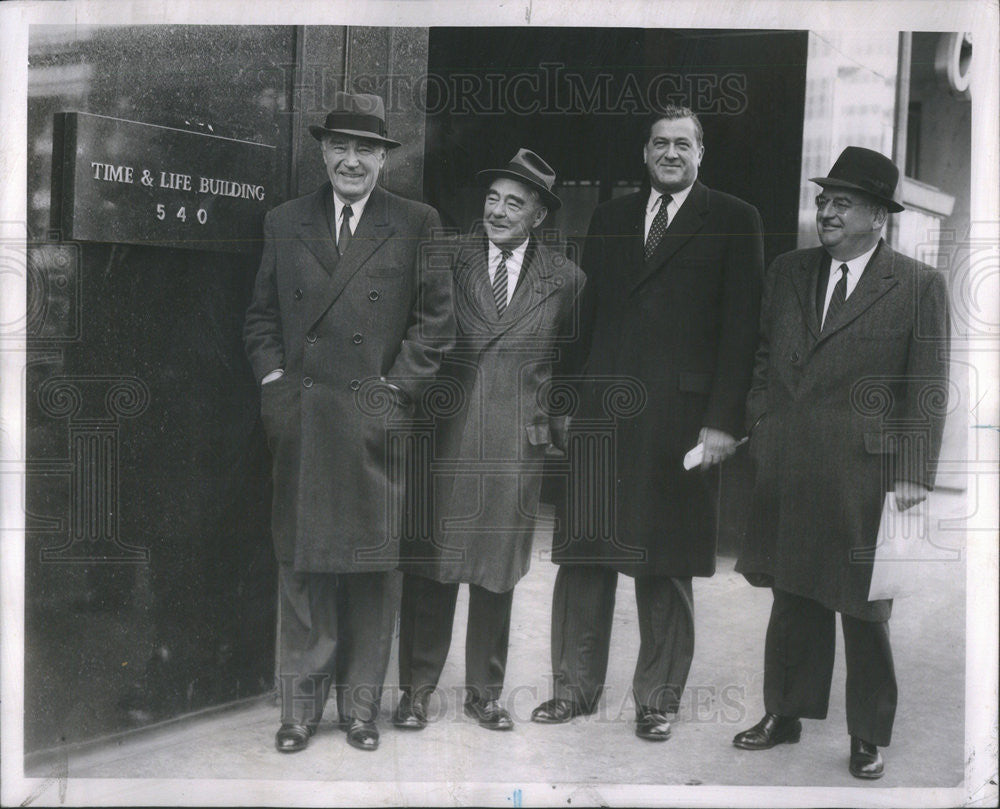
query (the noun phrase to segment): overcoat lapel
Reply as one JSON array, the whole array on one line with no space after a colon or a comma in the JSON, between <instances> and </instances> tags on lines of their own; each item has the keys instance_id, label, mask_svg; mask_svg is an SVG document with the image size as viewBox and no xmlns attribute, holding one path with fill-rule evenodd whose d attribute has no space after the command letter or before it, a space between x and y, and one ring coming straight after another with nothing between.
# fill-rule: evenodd
<instances>
[{"instance_id":1,"label":"overcoat lapel","mask_svg":"<svg viewBox=\"0 0 1000 809\"><path fill-rule=\"evenodd\" d=\"M308 198L307 209L296 231L296 236L315 257L322 268L328 275L332 275L339 261L336 245L331 235L326 199L326 194L332 194L329 182Z\"/></svg>"},{"instance_id":2,"label":"overcoat lapel","mask_svg":"<svg viewBox=\"0 0 1000 809\"><path fill-rule=\"evenodd\" d=\"M816 305L818 277L820 268L824 259L824 252L822 248L817 248L802 257L799 271L793 274L793 284L801 307L803 320L813 340L818 340L820 328Z\"/></svg>"},{"instance_id":3,"label":"overcoat lapel","mask_svg":"<svg viewBox=\"0 0 1000 809\"><path fill-rule=\"evenodd\" d=\"M343 255L339 257L327 288L311 310L307 319L310 324L315 323L337 299L347 284L370 257L396 231L389 218L389 198L377 184L371 194L355 231ZM336 251L332 241L328 240L334 255Z\"/></svg>"},{"instance_id":4,"label":"overcoat lapel","mask_svg":"<svg viewBox=\"0 0 1000 809\"><path fill-rule=\"evenodd\" d=\"M631 286L633 290L640 285L651 275L664 266L677 251L701 230L709 211L708 188L696 181L684 203L677 212L649 260L642 262L640 271L634 278ZM640 211L638 218L640 242L644 228L644 206Z\"/></svg>"},{"instance_id":5,"label":"overcoat lapel","mask_svg":"<svg viewBox=\"0 0 1000 809\"><path fill-rule=\"evenodd\" d=\"M461 299L455 305L465 307L465 314L470 317L480 319L483 323L496 324L498 317L489 279L487 246L486 237L465 242L460 249L457 263L455 282Z\"/></svg>"},{"instance_id":6,"label":"overcoat lapel","mask_svg":"<svg viewBox=\"0 0 1000 809\"><path fill-rule=\"evenodd\" d=\"M893 252L881 240L877 251L865 269L855 288L833 320L822 331L818 342L824 341L848 325L855 320L898 283L893 272Z\"/></svg>"}]
</instances>

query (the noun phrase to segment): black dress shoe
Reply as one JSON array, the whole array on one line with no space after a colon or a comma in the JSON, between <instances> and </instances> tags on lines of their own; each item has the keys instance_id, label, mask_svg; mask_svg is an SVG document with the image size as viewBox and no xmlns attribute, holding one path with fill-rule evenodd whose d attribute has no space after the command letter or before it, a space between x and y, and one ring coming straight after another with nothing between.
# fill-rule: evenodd
<instances>
[{"instance_id":1,"label":"black dress shoe","mask_svg":"<svg viewBox=\"0 0 1000 809\"><path fill-rule=\"evenodd\" d=\"M575 717L589 713L581 706L568 700L557 698L553 698L537 706L532 713L530 721L546 724L555 724L568 722Z\"/></svg>"},{"instance_id":2,"label":"black dress shoe","mask_svg":"<svg viewBox=\"0 0 1000 809\"><path fill-rule=\"evenodd\" d=\"M401 698L393 717L393 724L398 728L408 730L420 730L426 727L427 721L426 705L419 699L412 699L409 694L404 693Z\"/></svg>"},{"instance_id":3,"label":"black dress shoe","mask_svg":"<svg viewBox=\"0 0 1000 809\"><path fill-rule=\"evenodd\" d=\"M492 730L511 730L514 726L512 719L507 711L500 706L497 700L490 700L485 702L471 701L466 702L464 708L466 715L477 720L480 726Z\"/></svg>"},{"instance_id":4,"label":"black dress shoe","mask_svg":"<svg viewBox=\"0 0 1000 809\"><path fill-rule=\"evenodd\" d=\"M670 723L666 715L657 710L643 706L637 706L637 720L635 733L637 737L647 740L656 741L665 741L670 737L671 731Z\"/></svg>"},{"instance_id":5,"label":"black dress shoe","mask_svg":"<svg viewBox=\"0 0 1000 809\"><path fill-rule=\"evenodd\" d=\"M849 769L852 776L863 779L878 779L884 775L884 766L882 757L876 745L870 743L851 735L851 751Z\"/></svg>"},{"instance_id":6,"label":"black dress shoe","mask_svg":"<svg viewBox=\"0 0 1000 809\"><path fill-rule=\"evenodd\" d=\"M302 724L295 724L287 723L281 725L275 737L275 744L277 751L285 753L297 752L306 748L310 738L315 732L315 727Z\"/></svg>"},{"instance_id":7,"label":"black dress shoe","mask_svg":"<svg viewBox=\"0 0 1000 809\"><path fill-rule=\"evenodd\" d=\"M733 740L733 744L737 747L749 750L760 750L769 749L781 743L798 743L801 733L801 723L799 719L794 717L784 717L771 713L766 713L763 719L751 728L736 735Z\"/></svg>"},{"instance_id":8,"label":"black dress shoe","mask_svg":"<svg viewBox=\"0 0 1000 809\"><path fill-rule=\"evenodd\" d=\"M353 717L347 730L347 740L350 745L358 749L368 751L373 751L377 749L379 744L379 733L374 721L364 721Z\"/></svg>"}]
</instances>

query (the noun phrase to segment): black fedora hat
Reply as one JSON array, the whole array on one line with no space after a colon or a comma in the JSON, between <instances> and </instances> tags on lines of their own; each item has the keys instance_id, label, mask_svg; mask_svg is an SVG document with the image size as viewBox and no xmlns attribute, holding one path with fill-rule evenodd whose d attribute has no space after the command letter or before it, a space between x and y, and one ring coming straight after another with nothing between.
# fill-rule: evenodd
<instances>
[{"instance_id":1,"label":"black fedora hat","mask_svg":"<svg viewBox=\"0 0 1000 809\"><path fill-rule=\"evenodd\" d=\"M384 103L380 96L372 94L354 94L336 91L333 108L327 116L323 125L309 125L309 131L317 140L321 140L327 135L337 133L377 141L389 148L399 147L400 143L387 137Z\"/></svg>"},{"instance_id":2,"label":"black fedora hat","mask_svg":"<svg viewBox=\"0 0 1000 809\"><path fill-rule=\"evenodd\" d=\"M561 206L561 201L552 191L556 176L554 170L537 154L522 147L504 168L482 170L477 173L476 178L482 182L490 182L498 177L505 177L517 180L538 191L545 206L553 212Z\"/></svg>"},{"instance_id":3,"label":"black fedora hat","mask_svg":"<svg viewBox=\"0 0 1000 809\"><path fill-rule=\"evenodd\" d=\"M846 188L863 192L886 206L890 212L899 212L906 209L894 199L899 177L899 171L896 165L887 157L878 152L860 147L850 146L845 148L830 171L828 177L809 179L823 187Z\"/></svg>"}]
</instances>

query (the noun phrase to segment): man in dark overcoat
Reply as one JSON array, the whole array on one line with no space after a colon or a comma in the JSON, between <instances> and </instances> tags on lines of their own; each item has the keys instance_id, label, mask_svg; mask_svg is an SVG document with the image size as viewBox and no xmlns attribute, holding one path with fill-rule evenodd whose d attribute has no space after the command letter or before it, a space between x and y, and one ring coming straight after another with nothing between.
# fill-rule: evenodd
<instances>
[{"instance_id":1,"label":"man in dark overcoat","mask_svg":"<svg viewBox=\"0 0 1000 809\"><path fill-rule=\"evenodd\" d=\"M398 452L389 432L392 418L408 412L438 370L443 352L452 346L454 330L450 276L424 267L425 248L440 219L433 208L389 193L376 183L388 150L400 144L386 136L383 99L372 95L339 93L323 126L309 126L319 142L330 181L313 193L278 206L266 215L264 252L245 326L246 349L261 387L261 415L273 456L273 536L280 571L279 669L282 716L275 746L284 753L303 749L319 723L331 685L336 684L340 718L352 746L373 751L378 745L377 717L399 599L397 502L401 500Z\"/></svg>"},{"instance_id":2,"label":"man in dark overcoat","mask_svg":"<svg viewBox=\"0 0 1000 809\"><path fill-rule=\"evenodd\" d=\"M552 414L547 402L553 371L580 324L576 307L585 276L567 257L541 242L531 233L561 202L552 191L556 173L534 152L522 149L502 168L479 172L478 179L489 184L484 203L483 234L458 241L451 252L457 326L456 345L442 364L439 396L427 396L428 404L438 402L432 467L430 537L414 543L404 567L399 654L402 697L393 721L400 728L421 729L427 722L427 701L437 684L449 650L459 583L469 584L469 606L466 639L466 713L488 730L512 729L512 718L498 701L504 683L514 586L528 570L544 463L549 446L564 446L565 417Z\"/></svg>"},{"instance_id":3,"label":"man in dark overcoat","mask_svg":"<svg viewBox=\"0 0 1000 809\"><path fill-rule=\"evenodd\" d=\"M688 108L668 107L652 118L642 150L649 181L641 190L600 205L593 214L582 260L586 278L578 408L571 421L569 494L558 517L552 557L560 566L554 590L551 633L554 697L534 709L533 721L555 724L594 711L604 685L618 574L634 576L641 646L632 685L636 708L636 735L647 740L665 740L687 678L694 650L692 576L711 576L715 569L715 510L706 469L731 454L741 431L755 345L763 262L762 223L756 209L740 199L708 188L696 179L704 151L700 121ZM705 449L700 471L683 469L684 454L700 443Z\"/></svg>"},{"instance_id":4,"label":"man in dark overcoat","mask_svg":"<svg viewBox=\"0 0 1000 809\"><path fill-rule=\"evenodd\" d=\"M903 510L925 499L933 483L947 399L948 307L946 286L940 273L891 249L880 237L889 213L904 210L893 198L899 171L887 157L865 148L847 147L826 177L812 179L821 187L815 215L821 246L780 255L767 272L760 334L747 412L748 423L756 423L749 447L757 471L748 530L737 567L754 584L772 587L774 599L765 642L764 683L765 718L733 739L735 746L756 751L800 739L801 717L826 718L835 650L835 612L841 613L847 668L846 714L851 743L850 772L858 778L880 778L885 768L879 748L890 743L897 693L888 626L892 600L868 601L874 548L887 491L893 490L896 505Z\"/></svg>"}]
</instances>

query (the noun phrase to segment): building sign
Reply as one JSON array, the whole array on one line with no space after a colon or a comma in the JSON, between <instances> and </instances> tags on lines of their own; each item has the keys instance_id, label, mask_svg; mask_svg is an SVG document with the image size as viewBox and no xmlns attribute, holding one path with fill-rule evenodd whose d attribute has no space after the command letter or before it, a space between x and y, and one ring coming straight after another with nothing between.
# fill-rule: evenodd
<instances>
[{"instance_id":1,"label":"building sign","mask_svg":"<svg viewBox=\"0 0 1000 809\"><path fill-rule=\"evenodd\" d=\"M85 113L74 112L55 115L54 136L52 222L66 240L156 245L188 249L251 253L259 248L264 214L275 203L270 199L274 146Z\"/></svg>"}]
</instances>

